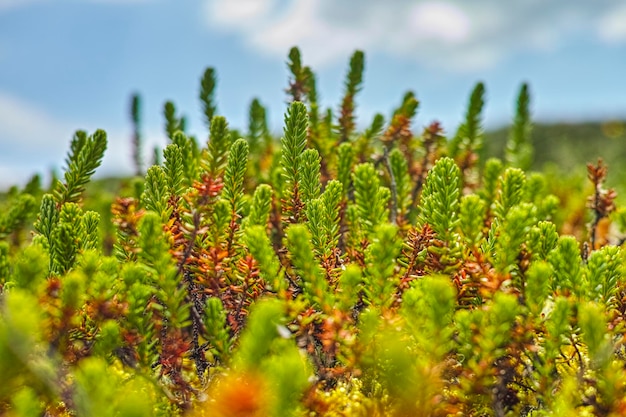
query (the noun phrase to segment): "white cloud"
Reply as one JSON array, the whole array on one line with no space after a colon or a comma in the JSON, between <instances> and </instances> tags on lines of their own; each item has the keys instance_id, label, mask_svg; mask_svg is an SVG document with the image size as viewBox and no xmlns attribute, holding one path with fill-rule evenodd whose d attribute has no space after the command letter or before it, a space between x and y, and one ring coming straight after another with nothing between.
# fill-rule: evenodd
<instances>
[{"instance_id":1,"label":"white cloud","mask_svg":"<svg viewBox=\"0 0 626 417\"><path fill-rule=\"evenodd\" d=\"M261 30L251 34L250 41L256 48L263 49L281 56L286 54L290 47L297 45L306 53L306 61L316 65L322 65L337 58L341 59L345 58L345 52L364 47L371 41L369 34L362 33L354 28L336 26L316 16L318 4L318 0L301 0L291 6L291 7L282 19Z\"/></svg>"},{"instance_id":2,"label":"white cloud","mask_svg":"<svg viewBox=\"0 0 626 417\"><path fill-rule=\"evenodd\" d=\"M239 0L235 1L225 0L218 0L216 1L207 3L208 6L207 11L216 21L227 26L231 25L244 27L248 22L266 18L268 14L273 8L275 0Z\"/></svg>"},{"instance_id":3,"label":"white cloud","mask_svg":"<svg viewBox=\"0 0 626 417\"><path fill-rule=\"evenodd\" d=\"M57 120L51 115L22 99L6 93L0 92L0 142L3 148L8 146L29 148L36 147L54 147L55 141L61 138L70 138L72 131L71 127ZM13 142L9 144L6 138L12 138Z\"/></svg>"},{"instance_id":4,"label":"white cloud","mask_svg":"<svg viewBox=\"0 0 626 417\"><path fill-rule=\"evenodd\" d=\"M59 121L49 114L24 100L9 94L0 91L0 148L2 152L0 156L0 190L15 184L23 184L35 173L48 173L51 167L62 165L66 145L69 141L73 132L70 126Z\"/></svg>"},{"instance_id":5,"label":"white cloud","mask_svg":"<svg viewBox=\"0 0 626 417\"><path fill-rule=\"evenodd\" d=\"M15 8L22 7L32 4L46 1L48 0L0 0L0 12L11 9Z\"/></svg>"},{"instance_id":6,"label":"white cloud","mask_svg":"<svg viewBox=\"0 0 626 417\"><path fill-rule=\"evenodd\" d=\"M431 39L454 44L463 42L469 38L471 29L471 23L467 14L461 9L453 4L437 1L420 2L411 9L409 16L409 23L412 35L425 40Z\"/></svg>"},{"instance_id":7,"label":"white cloud","mask_svg":"<svg viewBox=\"0 0 626 417\"><path fill-rule=\"evenodd\" d=\"M599 36L604 40L610 42L626 42L626 4L621 5L616 7L608 12L599 20L598 29Z\"/></svg>"},{"instance_id":8,"label":"white cloud","mask_svg":"<svg viewBox=\"0 0 626 417\"><path fill-rule=\"evenodd\" d=\"M318 66L345 60L356 48L411 58L429 66L459 71L489 68L506 57L521 51L545 52L557 48L573 36L588 36L600 41L626 42L626 9L622 0L471 0L426 0L418 2L410 0L245 0L205 0L209 27L238 33L251 48L270 55L284 57L291 46L298 44L307 63Z\"/></svg>"},{"instance_id":9,"label":"white cloud","mask_svg":"<svg viewBox=\"0 0 626 417\"><path fill-rule=\"evenodd\" d=\"M100 127L106 131L108 146L101 166L97 171L96 175L130 175L133 171L131 155L131 126L100 126L90 122L60 120L43 109L10 94L0 91L0 152L0 189L4 189L14 184L23 184L35 173L47 174L51 168L62 170L71 139L76 130L81 129L91 133ZM165 136L159 128L144 131L144 161L151 161L153 146L166 143Z\"/></svg>"}]
</instances>

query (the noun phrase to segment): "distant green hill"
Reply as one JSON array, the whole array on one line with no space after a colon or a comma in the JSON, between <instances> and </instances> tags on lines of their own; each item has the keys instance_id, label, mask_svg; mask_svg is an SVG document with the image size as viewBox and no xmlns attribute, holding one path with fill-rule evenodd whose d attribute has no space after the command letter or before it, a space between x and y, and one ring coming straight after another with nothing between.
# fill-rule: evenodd
<instances>
[{"instance_id":1,"label":"distant green hill","mask_svg":"<svg viewBox=\"0 0 626 417\"><path fill-rule=\"evenodd\" d=\"M588 162L595 163L600 156L609 165L609 176L622 172L626 164L626 120L621 121L573 123L535 124L532 131L532 141L535 149L534 156L533 169L542 170L548 164L554 164L568 172L572 169L584 168ZM485 137L484 155L489 156L496 156L502 158L509 129L505 127L497 130L486 132Z\"/></svg>"}]
</instances>

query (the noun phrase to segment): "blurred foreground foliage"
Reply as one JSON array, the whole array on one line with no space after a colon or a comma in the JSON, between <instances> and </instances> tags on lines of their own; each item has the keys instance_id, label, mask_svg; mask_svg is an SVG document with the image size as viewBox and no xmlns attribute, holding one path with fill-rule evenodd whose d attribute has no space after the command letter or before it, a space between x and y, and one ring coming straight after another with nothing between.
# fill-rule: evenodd
<instances>
[{"instance_id":1,"label":"blurred foreground foliage","mask_svg":"<svg viewBox=\"0 0 626 417\"><path fill-rule=\"evenodd\" d=\"M600 160L588 164L586 178L560 176L555 170L537 171L537 161L547 153L532 140L529 89L521 86L513 123L501 148L501 158L484 157L488 139L481 128L486 86L480 83L472 90L463 123L449 135L435 121L419 132L414 126L419 103L413 91L405 94L391 116L376 115L368 128L359 132L355 122L356 97L363 83L364 55L358 51L351 58L339 111L319 109L315 76L294 47L289 53L289 101L281 140L270 136L264 106L256 99L251 103L249 128L243 133L231 129L215 103L216 71L207 68L202 78L200 96L209 136L201 141L185 133L185 120L170 101L163 107L169 143L145 172L141 156L140 98L132 98L133 141L137 177L121 182L89 182L107 147L106 132L77 132L71 142L64 174L46 191L37 176L23 189L13 188L4 199L0 223L0 416L9 416L448 416L618 416L626 411L626 291L624 241L626 214L617 203L617 193L606 186L608 167Z\"/></svg>"}]
</instances>

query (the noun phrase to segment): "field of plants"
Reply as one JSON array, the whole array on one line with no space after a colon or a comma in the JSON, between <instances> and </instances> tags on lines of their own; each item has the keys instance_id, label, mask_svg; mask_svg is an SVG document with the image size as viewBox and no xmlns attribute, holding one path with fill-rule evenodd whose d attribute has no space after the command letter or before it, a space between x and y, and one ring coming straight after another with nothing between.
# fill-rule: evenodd
<instances>
[{"instance_id":1,"label":"field of plants","mask_svg":"<svg viewBox=\"0 0 626 417\"><path fill-rule=\"evenodd\" d=\"M134 178L91 180L107 149L107 133L77 131L69 144L64 173L46 187L36 175L24 188L14 187L2 197L0 218L0 417L62 416L278 416L618 416L626 414L626 256L622 248L626 234L626 211L619 206L618 192L624 184L610 175L621 169L617 155L586 152L580 166L544 166L550 146L533 138L529 86L521 85L510 129L485 135L482 118L486 87L479 82L470 93L463 124L449 133L434 121L422 129L416 119L420 104L414 92L406 92L391 115L377 114L364 131L355 122L358 94L363 87L365 55L357 50L350 59L341 102L336 109L319 108L315 75L293 47L288 58L289 76L283 133L279 139L269 132L264 105L255 98L249 107L249 126L236 131L217 110L215 70L208 68L201 78L200 96L207 135L199 139L185 132L185 121L172 102L163 107L169 144L147 164L142 158L141 98L132 98ZM616 123L607 131L623 135Z\"/></svg>"}]
</instances>

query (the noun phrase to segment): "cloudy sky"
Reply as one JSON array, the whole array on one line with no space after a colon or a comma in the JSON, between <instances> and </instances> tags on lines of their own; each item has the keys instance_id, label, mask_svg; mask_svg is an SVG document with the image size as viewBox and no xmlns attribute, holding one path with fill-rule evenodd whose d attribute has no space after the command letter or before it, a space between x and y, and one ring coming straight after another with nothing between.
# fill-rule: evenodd
<instances>
[{"instance_id":1,"label":"cloudy sky","mask_svg":"<svg viewBox=\"0 0 626 417\"><path fill-rule=\"evenodd\" d=\"M469 91L478 80L487 83L486 126L501 126L511 117L516 91L524 80L531 84L535 120L594 120L626 117L626 2L620 0L129 0L0 0L0 187L17 182L23 183L32 173L60 169L73 132L77 129L92 131L101 127L109 133L110 143L100 175L131 171L129 97L135 90L143 96L144 133L151 145L164 145L162 105L171 99L188 118L190 132L205 139L198 99L199 78L208 65L218 71L218 109L234 127L245 128L249 103L254 96L268 106L272 130L281 132L287 80L286 55L293 44L301 47L304 63L316 69L322 104L337 108L349 56L356 48L366 51L365 86L358 98L359 123L364 126L375 112L389 113L408 89L414 90L421 102L417 123L422 126L437 118L453 133L462 115Z\"/></svg>"}]
</instances>

